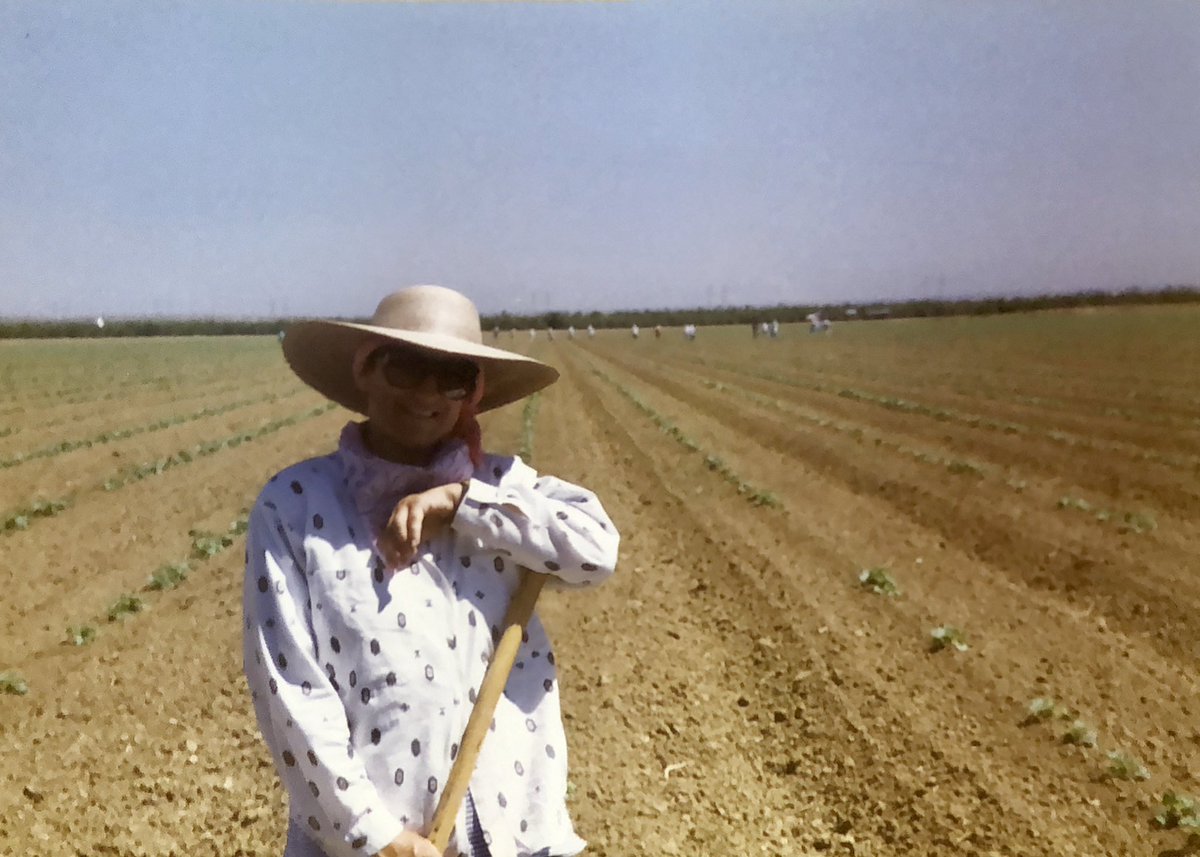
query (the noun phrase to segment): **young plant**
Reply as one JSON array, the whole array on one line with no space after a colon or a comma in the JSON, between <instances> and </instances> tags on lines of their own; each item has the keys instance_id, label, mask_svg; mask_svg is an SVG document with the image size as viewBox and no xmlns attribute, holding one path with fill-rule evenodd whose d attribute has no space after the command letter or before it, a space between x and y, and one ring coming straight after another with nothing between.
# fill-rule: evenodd
<instances>
[{"instance_id":1,"label":"young plant","mask_svg":"<svg viewBox=\"0 0 1200 857\"><path fill-rule=\"evenodd\" d=\"M1147 780L1150 776L1149 772L1141 762L1131 755L1122 751L1110 751L1107 755L1108 762L1107 775L1113 779L1132 780Z\"/></svg>"},{"instance_id":2,"label":"young plant","mask_svg":"<svg viewBox=\"0 0 1200 857\"><path fill-rule=\"evenodd\" d=\"M207 532L193 530L188 532L192 539L192 557L196 559L207 559L217 555L232 544L234 538L227 534L215 534Z\"/></svg>"},{"instance_id":3,"label":"young plant","mask_svg":"<svg viewBox=\"0 0 1200 857\"><path fill-rule=\"evenodd\" d=\"M1084 747L1095 747L1097 743L1097 734L1095 729L1083 721L1076 719L1067 729L1062 736L1063 743Z\"/></svg>"},{"instance_id":4,"label":"young plant","mask_svg":"<svg viewBox=\"0 0 1200 857\"><path fill-rule=\"evenodd\" d=\"M1153 531L1157 528L1157 523L1153 515L1148 512L1126 512L1123 516L1123 530L1131 531L1137 534Z\"/></svg>"},{"instance_id":5,"label":"young plant","mask_svg":"<svg viewBox=\"0 0 1200 857\"><path fill-rule=\"evenodd\" d=\"M174 588L186 579L190 570L189 566L185 561L161 567L150 576L146 589L160 591Z\"/></svg>"},{"instance_id":6,"label":"young plant","mask_svg":"<svg viewBox=\"0 0 1200 857\"><path fill-rule=\"evenodd\" d=\"M5 531L24 530L28 529L34 519L51 517L65 510L69 504L69 500L38 500L29 506L12 513L3 520L1 528Z\"/></svg>"},{"instance_id":7,"label":"young plant","mask_svg":"<svg viewBox=\"0 0 1200 857\"><path fill-rule=\"evenodd\" d=\"M892 597L898 596L900 592L893 578L884 567L875 567L868 569L863 569L860 573L858 579L863 587L869 589L876 594Z\"/></svg>"},{"instance_id":8,"label":"young plant","mask_svg":"<svg viewBox=\"0 0 1200 857\"><path fill-rule=\"evenodd\" d=\"M67 628L67 642L75 646L82 646L94 640L96 636L96 631L93 627L85 625L79 626L71 626Z\"/></svg>"},{"instance_id":9,"label":"young plant","mask_svg":"<svg viewBox=\"0 0 1200 857\"><path fill-rule=\"evenodd\" d=\"M0 693L18 695L24 695L28 693L28 686L23 677L16 673L11 671L6 671L0 674Z\"/></svg>"},{"instance_id":10,"label":"young plant","mask_svg":"<svg viewBox=\"0 0 1200 857\"><path fill-rule=\"evenodd\" d=\"M1038 721L1044 721L1063 716L1061 715L1062 710L1056 700L1052 698L1043 698L1039 697L1032 700L1028 707L1028 712L1030 719Z\"/></svg>"},{"instance_id":11,"label":"young plant","mask_svg":"<svg viewBox=\"0 0 1200 857\"><path fill-rule=\"evenodd\" d=\"M127 616L140 612L144 609L145 605L144 601L140 598L136 596L126 594L117 599L110 607L107 612L107 617L110 622L114 622Z\"/></svg>"},{"instance_id":12,"label":"young plant","mask_svg":"<svg viewBox=\"0 0 1200 857\"><path fill-rule=\"evenodd\" d=\"M1195 799L1189 796L1169 791L1163 794L1161 801L1162 809L1155 817L1155 823L1160 827L1165 829L1182 828L1200 832L1200 810Z\"/></svg>"},{"instance_id":13,"label":"young plant","mask_svg":"<svg viewBox=\"0 0 1200 857\"><path fill-rule=\"evenodd\" d=\"M936 652L951 647L957 651L964 652L970 649L960 629L949 626L944 626L933 629L930 634L931 638L930 650Z\"/></svg>"},{"instance_id":14,"label":"young plant","mask_svg":"<svg viewBox=\"0 0 1200 857\"><path fill-rule=\"evenodd\" d=\"M754 489L748 485L746 493L751 504L757 506L764 506L774 508L779 508L781 504L777 497L769 491Z\"/></svg>"}]
</instances>

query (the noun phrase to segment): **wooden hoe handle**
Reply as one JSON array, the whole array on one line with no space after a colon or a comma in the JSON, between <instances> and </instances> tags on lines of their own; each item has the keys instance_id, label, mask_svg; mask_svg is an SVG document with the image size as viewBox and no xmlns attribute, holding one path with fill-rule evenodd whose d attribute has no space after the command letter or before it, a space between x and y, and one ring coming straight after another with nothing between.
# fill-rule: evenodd
<instances>
[{"instance_id":1,"label":"wooden hoe handle","mask_svg":"<svg viewBox=\"0 0 1200 857\"><path fill-rule=\"evenodd\" d=\"M445 788L440 798L428 838L441 853L447 847L460 806L466 794L481 747L489 729L496 706L503 691L521 645L524 632L547 576L522 568L522 577L518 588L509 604L505 618L505 626L487 669L461 741L458 755L453 765Z\"/></svg>"}]
</instances>

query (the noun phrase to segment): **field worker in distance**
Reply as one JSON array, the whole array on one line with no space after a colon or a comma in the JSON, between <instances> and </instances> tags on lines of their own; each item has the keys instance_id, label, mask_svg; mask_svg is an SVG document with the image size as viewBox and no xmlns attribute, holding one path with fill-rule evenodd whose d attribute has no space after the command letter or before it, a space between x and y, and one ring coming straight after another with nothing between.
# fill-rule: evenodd
<instances>
[{"instance_id":1,"label":"field worker in distance","mask_svg":"<svg viewBox=\"0 0 1200 857\"><path fill-rule=\"evenodd\" d=\"M596 331L594 325L589 324L587 328L587 333L589 338L594 338Z\"/></svg>"},{"instance_id":2,"label":"field worker in distance","mask_svg":"<svg viewBox=\"0 0 1200 857\"><path fill-rule=\"evenodd\" d=\"M367 417L342 428L336 452L297 463L269 479L250 515L244 593L244 666L258 722L288 796L290 821L284 857L438 857L426 836L523 566L577 588L597 585L615 570L619 536L600 503L588 490L536 472L520 459L484 453L477 414L524 398L558 379L556 369L524 356L483 344L475 304L455 290L418 285L384 297L369 324L309 321L291 327L284 341L284 355L298 377L330 399ZM469 784L447 855L498 857L574 855L585 846L566 813L567 755L553 652L544 629L533 617Z\"/></svg>"},{"instance_id":3,"label":"field worker in distance","mask_svg":"<svg viewBox=\"0 0 1200 857\"><path fill-rule=\"evenodd\" d=\"M639 327L636 323L631 326L631 332L632 338L636 339L639 337L640 331Z\"/></svg>"}]
</instances>

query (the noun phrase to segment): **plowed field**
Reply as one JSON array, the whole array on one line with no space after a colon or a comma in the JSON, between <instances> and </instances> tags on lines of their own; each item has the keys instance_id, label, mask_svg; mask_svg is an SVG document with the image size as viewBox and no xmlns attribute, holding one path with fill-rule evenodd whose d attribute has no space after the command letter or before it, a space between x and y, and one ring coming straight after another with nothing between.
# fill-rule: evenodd
<instances>
[{"instance_id":1,"label":"plowed field","mask_svg":"<svg viewBox=\"0 0 1200 857\"><path fill-rule=\"evenodd\" d=\"M540 610L559 649L576 822L593 855L1179 855L1200 853L1200 841L1153 823L1164 791L1200 796L1200 309L1178 308L841 325L827 337L786 326L775 341L739 328L702 329L697 341L604 331L592 339L505 337L498 343L558 365L563 379L541 396L529 437L518 404L485 418L487 446L509 453L532 441L532 465L596 489L624 534L617 576L597 592L545 594ZM241 516L267 477L290 462L331 449L348 412L331 408L289 375L273 338L0 344L0 671L27 681L28 694L0 694L0 855L272 855L282 851L283 799L255 727L240 669ZM146 589L151 573L187 561L188 576L172 589ZM863 569L883 569L901 591L877 595L858 581ZM106 612L123 594L141 597L145 610L110 622ZM933 651L933 628L958 628L966 648ZM92 641L71 646L67 629L94 628ZM1041 719L1029 713L1034 699L1052 700Z\"/></svg>"}]
</instances>

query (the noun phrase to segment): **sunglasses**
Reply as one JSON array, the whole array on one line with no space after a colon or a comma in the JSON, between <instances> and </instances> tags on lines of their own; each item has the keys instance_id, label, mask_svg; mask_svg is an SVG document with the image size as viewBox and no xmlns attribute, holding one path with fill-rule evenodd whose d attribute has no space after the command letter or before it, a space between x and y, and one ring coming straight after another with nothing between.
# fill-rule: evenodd
<instances>
[{"instance_id":1,"label":"sunglasses","mask_svg":"<svg viewBox=\"0 0 1200 857\"><path fill-rule=\"evenodd\" d=\"M432 377L440 394L449 400L458 401L466 399L474 390L478 380L479 367L470 360L438 357L431 354L413 349L392 347L377 351L375 360L381 368L383 378L388 385L397 389L406 390L417 388L427 377Z\"/></svg>"}]
</instances>

